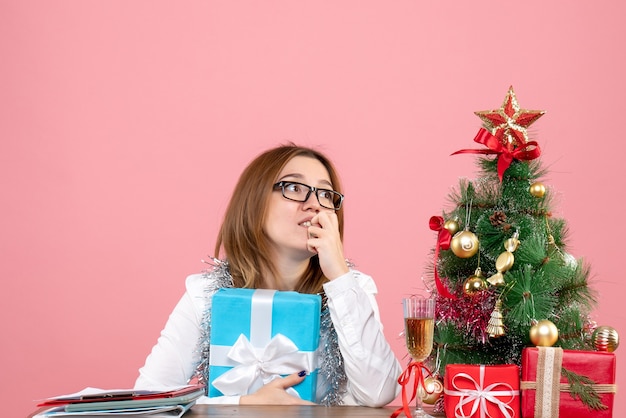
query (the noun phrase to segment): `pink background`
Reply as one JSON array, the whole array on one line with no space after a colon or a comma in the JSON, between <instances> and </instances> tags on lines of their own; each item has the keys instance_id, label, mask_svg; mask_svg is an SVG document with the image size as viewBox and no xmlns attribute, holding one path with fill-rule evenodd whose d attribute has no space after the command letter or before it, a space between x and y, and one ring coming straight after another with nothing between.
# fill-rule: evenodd
<instances>
[{"instance_id":1,"label":"pink background","mask_svg":"<svg viewBox=\"0 0 626 418\"><path fill-rule=\"evenodd\" d=\"M103 0L49 1L1 0L0 5L0 182L0 265L2 276L0 367L2 416L23 416L34 409L36 400L89 387L129 388L181 292L185 276L204 269L200 260L210 255L227 200L242 167L264 149L289 140L319 148L334 158L342 174L346 195L346 254L363 270L376 278L385 331L399 357L404 357L400 298L422 290L421 276L436 238L427 221L447 206L446 197L460 177L476 177L474 156L449 156L458 149L469 148L481 122L472 112L499 107L512 84L522 107L548 111L530 130L543 149L542 160L551 173L543 181L557 196L554 214L566 218L571 230L569 252L590 262L600 304L593 314L597 322L625 330L623 268L625 226L620 205L623 190L624 51L626 6L620 1L591 2L415 1L141 1ZM615 417L626 414L626 399L618 396ZM626 375L618 358L618 384L624 385Z\"/></svg>"}]
</instances>

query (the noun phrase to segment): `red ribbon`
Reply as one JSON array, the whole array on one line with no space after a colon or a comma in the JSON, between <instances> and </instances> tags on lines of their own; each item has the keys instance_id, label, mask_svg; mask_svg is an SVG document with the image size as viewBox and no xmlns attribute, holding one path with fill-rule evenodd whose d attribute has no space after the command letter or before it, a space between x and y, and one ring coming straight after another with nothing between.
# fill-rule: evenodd
<instances>
[{"instance_id":1,"label":"red ribbon","mask_svg":"<svg viewBox=\"0 0 626 418\"><path fill-rule=\"evenodd\" d=\"M434 231L438 231L437 243L434 256L434 275L436 287L439 294L447 298L455 300L458 298L445 287L438 274L437 263L440 249L446 250L450 248L451 234L444 226L444 219L439 216L431 216L429 223L430 229Z\"/></svg>"},{"instance_id":2,"label":"red ribbon","mask_svg":"<svg viewBox=\"0 0 626 418\"><path fill-rule=\"evenodd\" d=\"M402 386L402 398L403 406L394 411L390 417L391 418L397 418L403 411L407 418L412 418L410 408L413 401L417 395L419 385L427 391L424 380L422 369L426 369L429 375L433 374L420 362L412 361L403 372L398 379L398 383ZM410 400L407 399L407 386L410 381L411 375L414 370L415 372L415 376L413 388L413 393Z\"/></svg>"},{"instance_id":3,"label":"red ribbon","mask_svg":"<svg viewBox=\"0 0 626 418\"><path fill-rule=\"evenodd\" d=\"M472 153L473 154L498 154L498 164L497 164L499 180L502 181L504 172L508 169L513 159L522 160L530 160L538 158L541 153L538 143L535 141L530 141L520 146L513 148L511 144L506 147L497 136L492 135L489 131L484 128L480 128L479 132L474 139L475 142L485 145L488 149L465 149L455 152L451 155Z\"/></svg>"}]
</instances>

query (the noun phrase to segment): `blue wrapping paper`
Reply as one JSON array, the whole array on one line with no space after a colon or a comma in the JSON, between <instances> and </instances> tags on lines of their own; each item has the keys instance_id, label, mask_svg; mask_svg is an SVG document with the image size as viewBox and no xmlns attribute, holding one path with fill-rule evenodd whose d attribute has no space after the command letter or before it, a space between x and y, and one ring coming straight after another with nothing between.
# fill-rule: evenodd
<instances>
[{"instance_id":1,"label":"blue wrapping paper","mask_svg":"<svg viewBox=\"0 0 626 418\"><path fill-rule=\"evenodd\" d=\"M225 288L217 291L212 300L209 371L209 396L242 395L252 393L265 383L273 378L304 370L308 373L304 381L293 387L298 396L303 399L315 402L318 367L316 354L319 343L321 299L319 295L302 294L294 292L259 289Z\"/></svg>"}]
</instances>

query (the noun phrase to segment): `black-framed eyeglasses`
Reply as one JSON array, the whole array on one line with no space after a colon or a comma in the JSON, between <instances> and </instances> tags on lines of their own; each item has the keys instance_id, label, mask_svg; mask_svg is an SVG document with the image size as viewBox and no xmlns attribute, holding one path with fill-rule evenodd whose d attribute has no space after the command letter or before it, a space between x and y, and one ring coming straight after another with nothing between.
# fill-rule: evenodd
<instances>
[{"instance_id":1,"label":"black-framed eyeglasses","mask_svg":"<svg viewBox=\"0 0 626 418\"><path fill-rule=\"evenodd\" d=\"M313 187L302 183L290 181L281 181L273 185L275 190L281 189L283 197L289 200L300 202L305 202L310 198L311 193L315 193L317 200L321 206L328 209L339 210L341 207L344 197L342 194L332 190Z\"/></svg>"}]
</instances>

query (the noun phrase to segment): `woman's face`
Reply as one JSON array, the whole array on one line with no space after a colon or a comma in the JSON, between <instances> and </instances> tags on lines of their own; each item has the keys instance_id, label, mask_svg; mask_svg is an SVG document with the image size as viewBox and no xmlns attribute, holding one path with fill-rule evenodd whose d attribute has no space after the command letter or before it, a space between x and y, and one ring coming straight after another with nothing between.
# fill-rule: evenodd
<instances>
[{"instance_id":1,"label":"woman's face","mask_svg":"<svg viewBox=\"0 0 626 418\"><path fill-rule=\"evenodd\" d=\"M308 259L314 254L307 249L308 229L310 220L321 211L334 211L320 206L315 193L311 193L306 202L299 202L286 199L279 188L272 192L264 225L264 229L276 254L301 259ZM279 175L276 182L285 181L292 181L323 189L333 189L328 171L320 161L314 158L305 156L296 156L288 162Z\"/></svg>"}]
</instances>

